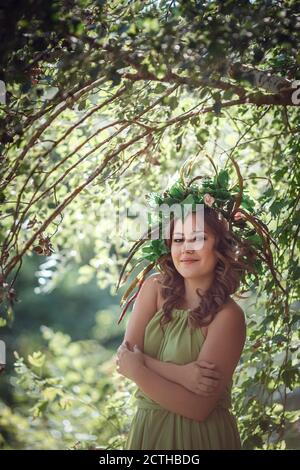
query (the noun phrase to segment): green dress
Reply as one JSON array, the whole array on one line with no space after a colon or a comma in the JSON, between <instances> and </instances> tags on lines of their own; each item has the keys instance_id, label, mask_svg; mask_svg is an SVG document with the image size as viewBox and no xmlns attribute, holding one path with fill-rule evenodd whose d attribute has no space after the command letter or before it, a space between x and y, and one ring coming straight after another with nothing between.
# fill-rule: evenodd
<instances>
[{"instance_id":1,"label":"green dress","mask_svg":"<svg viewBox=\"0 0 300 470\"><path fill-rule=\"evenodd\" d=\"M137 406L124 447L125 450L133 449L138 450L168 450L241 449L241 442L236 420L230 410L231 406L231 393L232 381L230 382L215 408L204 422L200 422L169 411L148 397L138 387L134 393L133 398ZM144 352L148 355L162 361L169 361L180 364L196 361L205 338L200 328L190 330L188 326L188 310L180 309L174 309L172 313L172 320L164 326L165 336L159 322L164 312L160 308L146 326L144 338Z\"/></svg>"}]
</instances>

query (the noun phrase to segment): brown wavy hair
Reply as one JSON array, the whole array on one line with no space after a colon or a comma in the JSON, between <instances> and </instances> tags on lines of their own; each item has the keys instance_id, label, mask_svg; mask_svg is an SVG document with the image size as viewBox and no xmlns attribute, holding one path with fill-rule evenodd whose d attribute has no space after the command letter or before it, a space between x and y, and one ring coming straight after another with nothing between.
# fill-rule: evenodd
<instances>
[{"instance_id":1,"label":"brown wavy hair","mask_svg":"<svg viewBox=\"0 0 300 470\"><path fill-rule=\"evenodd\" d=\"M219 219L216 210L204 204L204 220L215 236L215 242L214 247L217 258L217 262L215 268L215 277L209 289L202 295L198 288L196 290L199 300L199 306L189 312L189 327L194 328L209 325L217 314L228 300L230 295L235 294L238 298L243 298L241 293L246 292L247 288L239 293L236 292L245 278L247 272L256 273L254 262L257 256L255 252L247 241L241 241L232 231L227 229L223 219ZM161 295L164 300L162 308L163 314L161 321L161 325L168 322L172 319L172 309L179 308L184 297L185 292L184 279L175 267L172 258L171 253L159 257L157 261L157 267L161 274L161 278L158 281L161 286ZM165 243L170 250L171 248L176 217L172 217L167 227L170 238L164 238Z\"/></svg>"}]
</instances>

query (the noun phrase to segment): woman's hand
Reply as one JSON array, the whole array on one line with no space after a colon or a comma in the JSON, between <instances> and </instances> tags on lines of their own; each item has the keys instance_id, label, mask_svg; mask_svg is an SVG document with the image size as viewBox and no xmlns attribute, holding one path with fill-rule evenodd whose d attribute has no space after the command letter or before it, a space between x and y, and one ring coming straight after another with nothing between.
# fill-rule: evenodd
<instances>
[{"instance_id":1,"label":"woman's hand","mask_svg":"<svg viewBox=\"0 0 300 470\"><path fill-rule=\"evenodd\" d=\"M126 341L120 345L117 351L116 366L117 364L117 372L131 380L135 381L137 375L140 368L145 365L144 354L135 344L132 352L129 348L129 343Z\"/></svg>"},{"instance_id":2,"label":"woman's hand","mask_svg":"<svg viewBox=\"0 0 300 470\"><path fill-rule=\"evenodd\" d=\"M182 380L182 385L189 390L199 395L204 396L209 396L214 395L220 383L221 374L215 369L215 365L206 361L202 360L197 360L182 366L182 372L181 376Z\"/></svg>"}]
</instances>

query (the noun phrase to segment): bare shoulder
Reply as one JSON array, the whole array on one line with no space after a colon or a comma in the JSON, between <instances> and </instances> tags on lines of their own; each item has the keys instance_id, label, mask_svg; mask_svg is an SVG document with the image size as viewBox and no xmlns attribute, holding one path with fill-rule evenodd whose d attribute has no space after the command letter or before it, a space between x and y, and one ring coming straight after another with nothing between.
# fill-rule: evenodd
<instances>
[{"instance_id":1,"label":"bare shoulder","mask_svg":"<svg viewBox=\"0 0 300 470\"><path fill-rule=\"evenodd\" d=\"M159 273L154 273L147 277L146 282L152 285L158 293L160 287L160 283L162 279L162 275Z\"/></svg>"},{"instance_id":2,"label":"bare shoulder","mask_svg":"<svg viewBox=\"0 0 300 470\"><path fill-rule=\"evenodd\" d=\"M236 314L238 314L242 316L244 316L244 312L240 305L232 298L230 297L226 304L224 306L224 310L229 311L229 310L237 312Z\"/></svg>"},{"instance_id":3,"label":"bare shoulder","mask_svg":"<svg viewBox=\"0 0 300 470\"><path fill-rule=\"evenodd\" d=\"M150 315L150 318L159 310L161 302L160 291L160 285L159 283L162 279L162 275L159 273L154 273L147 277L144 282L142 287L143 291L143 293L145 292L149 292L154 303L155 303L155 307L152 311Z\"/></svg>"},{"instance_id":4,"label":"bare shoulder","mask_svg":"<svg viewBox=\"0 0 300 470\"><path fill-rule=\"evenodd\" d=\"M163 301L161 294L161 287L162 279L163 277L161 273L156 273L151 275L152 279L156 289L157 301L157 312L162 307Z\"/></svg>"},{"instance_id":5,"label":"bare shoulder","mask_svg":"<svg viewBox=\"0 0 300 470\"><path fill-rule=\"evenodd\" d=\"M142 288L145 292L146 289L151 291L156 298L157 294L158 284L159 275L155 273L150 275L144 280L142 287Z\"/></svg>"},{"instance_id":6,"label":"bare shoulder","mask_svg":"<svg viewBox=\"0 0 300 470\"><path fill-rule=\"evenodd\" d=\"M245 322L245 314L241 306L233 299L231 297L227 304L226 308L232 312L234 312L234 315L240 318L241 321Z\"/></svg>"},{"instance_id":7,"label":"bare shoulder","mask_svg":"<svg viewBox=\"0 0 300 470\"><path fill-rule=\"evenodd\" d=\"M159 280L160 282L162 279L162 274L160 273L153 273L155 274L151 274L148 278L149 280L150 278L156 282Z\"/></svg>"},{"instance_id":8,"label":"bare shoulder","mask_svg":"<svg viewBox=\"0 0 300 470\"><path fill-rule=\"evenodd\" d=\"M240 305L233 299L229 297L229 300L225 303L223 307L217 314L214 319L213 323L217 324L221 324L225 323L229 326L239 329L246 332L246 321L244 312Z\"/></svg>"},{"instance_id":9,"label":"bare shoulder","mask_svg":"<svg viewBox=\"0 0 300 470\"><path fill-rule=\"evenodd\" d=\"M161 273L155 273L149 276L149 278L151 278L155 280L156 282L158 281L162 281L163 276L162 275Z\"/></svg>"},{"instance_id":10,"label":"bare shoulder","mask_svg":"<svg viewBox=\"0 0 300 470\"><path fill-rule=\"evenodd\" d=\"M125 333L124 340L128 342L132 348L134 344L137 344L139 348L143 351L144 336L145 328L150 320L157 311L157 284L155 275L150 275L145 279L135 300L131 314L129 317Z\"/></svg>"}]
</instances>

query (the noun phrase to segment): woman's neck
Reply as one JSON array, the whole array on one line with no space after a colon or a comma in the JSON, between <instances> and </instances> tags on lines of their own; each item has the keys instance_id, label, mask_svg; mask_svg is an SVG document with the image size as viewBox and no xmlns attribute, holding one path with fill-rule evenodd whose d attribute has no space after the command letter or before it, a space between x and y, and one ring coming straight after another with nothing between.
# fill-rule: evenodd
<instances>
[{"instance_id":1,"label":"woman's neck","mask_svg":"<svg viewBox=\"0 0 300 470\"><path fill-rule=\"evenodd\" d=\"M184 279L184 287L185 293L184 297L182 301L183 308L189 309L193 309L199 306L200 299L197 293L196 288L202 296L207 292L212 284L214 277L214 273L209 277L202 281L190 279Z\"/></svg>"}]
</instances>

